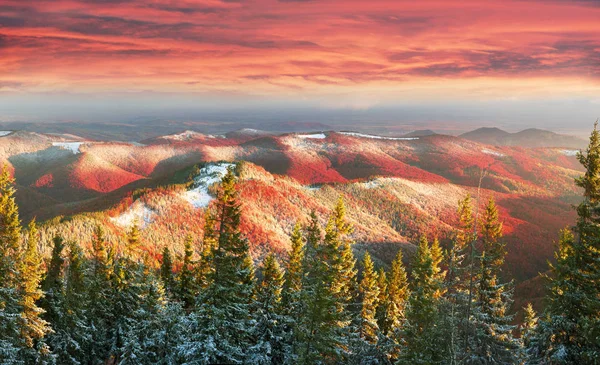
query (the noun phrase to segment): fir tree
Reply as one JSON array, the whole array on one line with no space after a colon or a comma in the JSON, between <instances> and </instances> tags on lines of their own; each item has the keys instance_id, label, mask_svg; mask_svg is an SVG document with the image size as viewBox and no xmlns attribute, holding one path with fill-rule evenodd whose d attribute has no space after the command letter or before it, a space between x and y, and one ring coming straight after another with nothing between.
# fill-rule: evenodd
<instances>
[{"instance_id":1,"label":"fir tree","mask_svg":"<svg viewBox=\"0 0 600 365\"><path fill-rule=\"evenodd\" d=\"M304 238L303 238L300 224L296 224L290 237L292 243L286 270L285 275L285 279L283 295L284 306L294 313L294 307L298 306L298 295L302 287L302 276L303 278L302 264L304 257Z\"/></svg>"},{"instance_id":2,"label":"fir tree","mask_svg":"<svg viewBox=\"0 0 600 365\"><path fill-rule=\"evenodd\" d=\"M247 362L255 364L281 364L285 363L290 351L285 335L284 320L282 302L282 292L284 281L284 274L280 267L278 262L273 254L269 254L263 261L262 270L262 279L257 286L257 309L253 316L257 319L257 324L255 328L253 337L257 344L253 346L250 352L247 356Z\"/></svg>"},{"instance_id":3,"label":"fir tree","mask_svg":"<svg viewBox=\"0 0 600 365\"><path fill-rule=\"evenodd\" d=\"M21 225L17 206L14 199L14 182L9 173L8 168L4 166L0 174L0 362L4 364L21 364L17 352L21 347L18 322L20 315L19 297L16 289L17 279L17 267L20 257L20 239Z\"/></svg>"},{"instance_id":4,"label":"fir tree","mask_svg":"<svg viewBox=\"0 0 600 365\"><path fill-rule=\"evenodd\" d=\"M302 298L304 315L299 326L298 340L300 343L297 348L298 358L298 363L305 364L311 364L317 361L330 362L345 361L350 344L350 338L348 328L351 322L349 307L356 295L356 286L354 262L351 245L351 241L348 236L352 231L352 227L345 221L345 209L340 199L328 221L325 231L325 237L321 241L321 230L316 215L312 213L311 222L307 230L307 239L305 255L303 265L304 279L302 283Z\"/></svg>"},{"instance_id":5,"label":"fir tree","mask_svg":"<svg viewBox=\"0 0 600 365\"><path fill-rule=\"evenodd\" d=\"M282 298L286 333L285 343L289 344L291 356L286 359L287 363L291 363L293 359L296 360L295 356L298 352L300 325L301 321L297 320L303 315L303 296L302 286L304 271L305 244L301 226L298 222L294 227L290 237L291 241L291 249L284 276L285 276Z\"/></svg>"},{"instance_id":6,"label":"fir tree","mask_svg":"<svg viewBox=\"0 0 600 365\"><path fill-rule=\"evenodd\" d=\"M478 297L473 312L475 328L475 333L471 340L471 351L466 356L465 363L476 364L485 364L489 363L502 364L515 364L517 359L518 342L511 336L514 326L510 324L513 317L507 313L512 300L512 291L507 284L499 283L499 276L506 252L505 244L501 241L502 233L502 224L499 220L495 200L491 197L485 209L481 227L483 251L480 261L481 265L478 280Z\"/></svg>"},{"instance_id":7,"label":"fir tree","mask_svg":"<svg viewBox=\"0 0 600 365\"><path fill-rule=\"evenodd\" d=\"M182 362L177 352L177 346L184 341L187 333L183 320L185 316L180 305L169 305L160 281L143 265L139 265L135 276L138 288L138 306L125 320L128 324L128 330L124 336L119 365L140 364L174 364Z\"/></svg>"},{"instance_id":8,"label":"fir tree","mask_svg":"<svg viewBox=\"0 0 600 365\"><path fill-rule=\"evenodd\" d=\"M115 341L115 335L113 328L116 319L113 312L113 296L114 294L112 276L114 267L112 253L108 250L104 230L101 226L97 226L94 231L94 236L92 242L92 256L90 261L89 272L86 278L87 296L86 301L86 319L88 322L90 338L84 351L87 359L84 361L90 364L101 364L108 359Z\"/></svg>"},{"instance_id":9,"label":"fir tree","mask_svg":"<svg viewBox=\"0 0 600 365\"><path fill-rule=\"evenodd\" d=\"M379 330L376 319L376 312L379 301L379 295L378 276L374 269L373 263L368 252L366 251L363 262L363 276L360 282L359 290L361 298L360 325L360 338L364 341L370 344L374 344L377 342Z\"/></svg>"},{"instance_id":10,"label":"fir tree","mask_svg":"<svg viewBox=\"0 0 600 365\"><path fill-rule=\"evenodd\" d=\"M446 338L450 364L457 364L460 359L465 357L464 353L468 340L469 335L474 332L471 316L471 311L476 295L475 278L476 270L475 266L474 229L475 221L473 215L471 195L468 195L458 202L458 224L455 230L447 261L448 271L444 285L447 294L441 306L441 310L446 323L444 338Z\"/></svg>"},{"instance_id":11,"label":"fir tree","mask_svg":"<svg viewBox=\"0 0 600 365\"><path fill-rule=\"evenodd\" d=\"M39 358L48 356L48 350L46 345L41 341L50 330L49 324L42 318L43 310L35 303L44 296L40 286L43 273L41 258L38 252L38 233L35 221L31 221L28 227L28 233L23 255L22 259L19 264L19 290L21 313L21 317L19 322L20 326L21 337L25 344L25 348L22 352L22 356L32 362L41 360Z\"/></svg>"},{"instance_id":12,"label":"fir tree","mask_svg":"<svg viewBox=\"0 0 600 365\"><path fill-rule=\"evenodd\" d=\"M412 271L411 293L409 299L409 306L405 325L403 329L403 338L405 345L400 355L400 364L434 364L439 363L445 358L435 342L438 337L436 325L438 320L439 308L439 299L437 295L439 291L439 282L436 277L439 268L435 267L430 247L425 236L421 236Z\"/></svg>"},{"instance_id":13,"label":"fir tree","mask_svg":"<svg viewBox=\"0 0 600 365\"><path fill-rule=\"evenodd\" d=\"M215 229L215 225L216 223L213 211L211 209L207 209L205 213L205 218L204 231L202 243L202 251L200 260L198 264L197 275L197 281L200 288L205 289L210 286L210 279L212 276L214 267L213 262L213 255L215 248L217 245L217 239Z\"/></svg>"},{"instance_id":14,"label":"fir tree","mask_svg":"<svg viewBox=\"0 0 600 365\"><path fill-rule=\"evenodd\" d=\"M60 310L61 315L58 320L52 322L52 326L54 331L49 337L48 342L51 348L52 352L56 357L57 364L85 364L88 356L86 351L91 348L92 334L88 325L88 321L87 317L92 314L86 312L87 304L85 269L85 260L81 249L78 244L74 242L69 242L68 268L66 271L66 284L63 304Z\"/></svg>"},{"instance_id":15,"label":"fir tree","mask_svg":"<svg viewBox=\"0 0 600 365\"><path fill-rule=\"evenodd\" d=\"M163 248L161 264L160 273L160 277L162 281L163 286L168 294L174 294L175 288L175 281L173 273L173 263L171 254L170 249L165 245Z\"/></svg>"},{"instance_id":16,"label":"fir tree","mask_svg":"<svg viewBox=\"0 0 600 365\"><path fill-rule=\"evenodd\" d=\"M15 192L14 185L14 179L12 179L6 166L4 166L0 174L0 285L5 288L15 288L18 280L17 273L17 266L20 260L21 228L21 224L17 205L16 205L14 196Z\"/></svg>"},{"instance_id":17,"label":"fir tree","mask_svg":"<svg viewBox=\"0 0 600 365\"><path fill-rule=\"evenodd\" d=\"M197 294L197 290L194 275L194 269L192 266L192 257L193 253L192 244L193 240L191 235L188 235L185 240L184 245L184 254L182 266L179 276L179 285L178 296L183 305L184 309L188 310L188 311L192 309L195 303L195 299Z\"/></svg>"},{"instance_id":18,"label":"fir tree","mask_svg":"<svg viewBox=\"0 0 600 365\"><path fill-rule=\"evenodd\" d=\"M140 228L135 222L130 228L127 233L126 242L126 253L128 257L132 257L136 253L139 248L141 244Z\"/></svg>"},{"instance_id":19,"label":"fir tree","mask_svg":"<svg viewBox=\"0 0 600 365\"><path fill-rule=\"evenodd\" d=\"M61 315L60 310L58 307L62 305L63 299L64 282L63 273L65 260L63 257L63 251L65 247L65 243L62 236L56 235L53 239L53 248L51 257L46 274L41 284L41 288L45 295L39 300L40 306L45 312L42 317L51 324L58 321Z\"/></svg>"},{"instance_id":20,"label":"fir tree","mask_svg":"<svg viewBox=\"0 0 600 365\"><path fill-rule=\"evenodd\" d=\"M403 258L402 251L399 250L392 264L387 284L387 297L385 303L386 309L382 323L381 328L385 335L392 337L396 336L398 330L401 328L406 317L406 307L410 293L408 283L407 274L403 264Z\"/></svg>"},{"instance_id":21,"label":"fir tree","mask_svg":"<svg viewBox=\"0 0 600 365\"><path fill-rule=\"evenodd\" d=\"M244 361L248 349L251 344L251 328L255 325L250 315L252 304L254 287L252 262L249 258L247 241L240 231L241 210L236 185L236 180L233 169L229 168L221 182L216 201L216 244L212 253L214 269L209 278L210 285L201 296L199 310L194 315L197 325L197 334L194 341L188 342L181 346L181 353L192 363L238 363Z\"/></svg>"},{"instance_id":22,"label":"fir tree","mask_svg":"<svg viewBox=\"0 0 600 365\"><path fill-rule=\"evenodd\" d=\"M600 133L597 128L598 122L596 122L592 131L586 151L578 153L577 158L585 169L585 174L575 180L576 185L583 189L583 200L577 207L578 219L574 230L576 237L566 230L561 233L558 251L555 255L557 263L551 267L547 312L540 324L541 351L545 360L553 364L592 363L600 357L600 148Z\"/></svg>"},{"instance_id":23,"label":"fir tree","mask_svg":"<svg viewBox=\"0 0 600 365\"><path fill-rule=\"evenodd\" d=\"M530 302L524 309L524 318L523 323L520 329L522 353L521 355L520 362L525 364L530 363L535 363L533 360L538 357L536 352L538 348L537 340L538 320L537 315Z\"/></svg>"}]
</instances>

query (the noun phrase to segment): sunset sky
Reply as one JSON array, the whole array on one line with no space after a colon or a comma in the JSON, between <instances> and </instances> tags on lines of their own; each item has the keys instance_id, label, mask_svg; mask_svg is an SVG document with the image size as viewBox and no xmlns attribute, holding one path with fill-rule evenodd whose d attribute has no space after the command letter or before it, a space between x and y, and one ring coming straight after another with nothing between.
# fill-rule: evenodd
<instances>
[{"instance_id":1,"label":"sunset sky","mask_svg":"<svg viewBox=\"0 0 600 365\"><path fill-rule=\"evenodd\" d=\"M588 127L600 114L600 0L579 1L519 0L470 1L238 0L177 1L173 0L1 0L0 5L0 120L36 117L42 120L46 113L68 119L68 108L111 111L145 109L284 108L357 111L400 108L423 110L418 118L434 120L469 118L489 123L499 118L508 123L552 121L555 126L569 117Z\"/></svg>"}]
</instances>

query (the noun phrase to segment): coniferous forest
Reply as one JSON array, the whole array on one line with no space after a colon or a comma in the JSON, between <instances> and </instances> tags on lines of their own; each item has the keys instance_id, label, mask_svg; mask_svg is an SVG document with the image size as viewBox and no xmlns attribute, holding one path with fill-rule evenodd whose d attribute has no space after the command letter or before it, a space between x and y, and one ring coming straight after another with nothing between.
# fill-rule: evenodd
<instances>
[{"instance_id":1,"label":"coniferous forest","mask_svg":"<svg viewBox=\"0 0 600 365\"><path fill-rule=\"evenodd\" d=\"M119 250L107 239L102 226L96 227L93 242L67 242L60 236L53 237L51 258L38 253L39 239L35 220L23 228L14 196L14 182L6 168L0 178L0 364L444 364L600 364L600 133L594 128L587 149L577 156L586 173L574 181L584 194L577 208L577 224L558 232L555 256L546 275L547 295L543 312L535 313L532 306L513 308L513 283L501 272L508 249L503 241L503 226L493 197L478 214L474 208L476 197L466 196L457 205L459 220L450 247L442 247L437 239L421 236L415 256L404 259L400 250L390 268L378 267L367 252L359 261L354 255L351 225L345 220L346 208L341 198L332 209L325 226L314 212L308 225L297 224L290 237L291 249L285 258L270 253L257 264L249 254L249 245L240 227L241 207L233 168L222 179L215 202L207 209L203 237L187 237L183 258L176 258L166 245L158 268L138 250L144 232L134 225L128 232L126 248ZM523 323L515 322L515 314L523 311Z\"/></svg>"}]
</instances>

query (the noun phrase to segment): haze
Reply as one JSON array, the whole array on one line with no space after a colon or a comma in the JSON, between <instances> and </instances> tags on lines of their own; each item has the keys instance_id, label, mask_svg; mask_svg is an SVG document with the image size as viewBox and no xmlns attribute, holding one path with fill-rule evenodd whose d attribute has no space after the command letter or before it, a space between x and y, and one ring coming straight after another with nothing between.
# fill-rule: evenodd
<instances>
[{"instance_id":1,"label":"haze","mask_svg":"<svg viewBox=\"0 0 600 365\"><path fill-rule=\"evenodd\" d=\"M319 122L339 128L389 128L400 125L403 129L436 128L454 133L478 126L497 126L512 130L536 127L583 135L600 114L600 8L598 1L432 1L410 2L398 1L298 0L200 1L82 0L24 1L4 0L0 6L0 122L27 121L126 122L156 119L242 124L297 121Z\"/></svg>"}]
</instances>

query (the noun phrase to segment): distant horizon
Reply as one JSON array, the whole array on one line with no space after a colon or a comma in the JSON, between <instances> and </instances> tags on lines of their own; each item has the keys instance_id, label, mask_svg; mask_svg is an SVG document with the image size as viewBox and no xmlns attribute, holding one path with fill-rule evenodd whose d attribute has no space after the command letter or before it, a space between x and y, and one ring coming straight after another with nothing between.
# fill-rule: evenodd
<instances>
[{"instance_id":1,"label":"distant horizon","mask_svg":"<svg viewBox=\"0 0 600 365\"><path fill-rule=\"evenodd\" d=\"M0 7L0 121L40 121L123 122L142 117L181 120L235 120L250 124L262 118L284 122L294 120L340 124L358 121L362 124L403 123L422 125L440 123L494 126L514 130L531 127L581 134L589 128L600 115L600 9L596 1L537 0L477 1L358 1L323 0L167 1L120 0L116 1L60 0L51 3L29 0L5 0Z\"/></svg>"}]
</instances>

